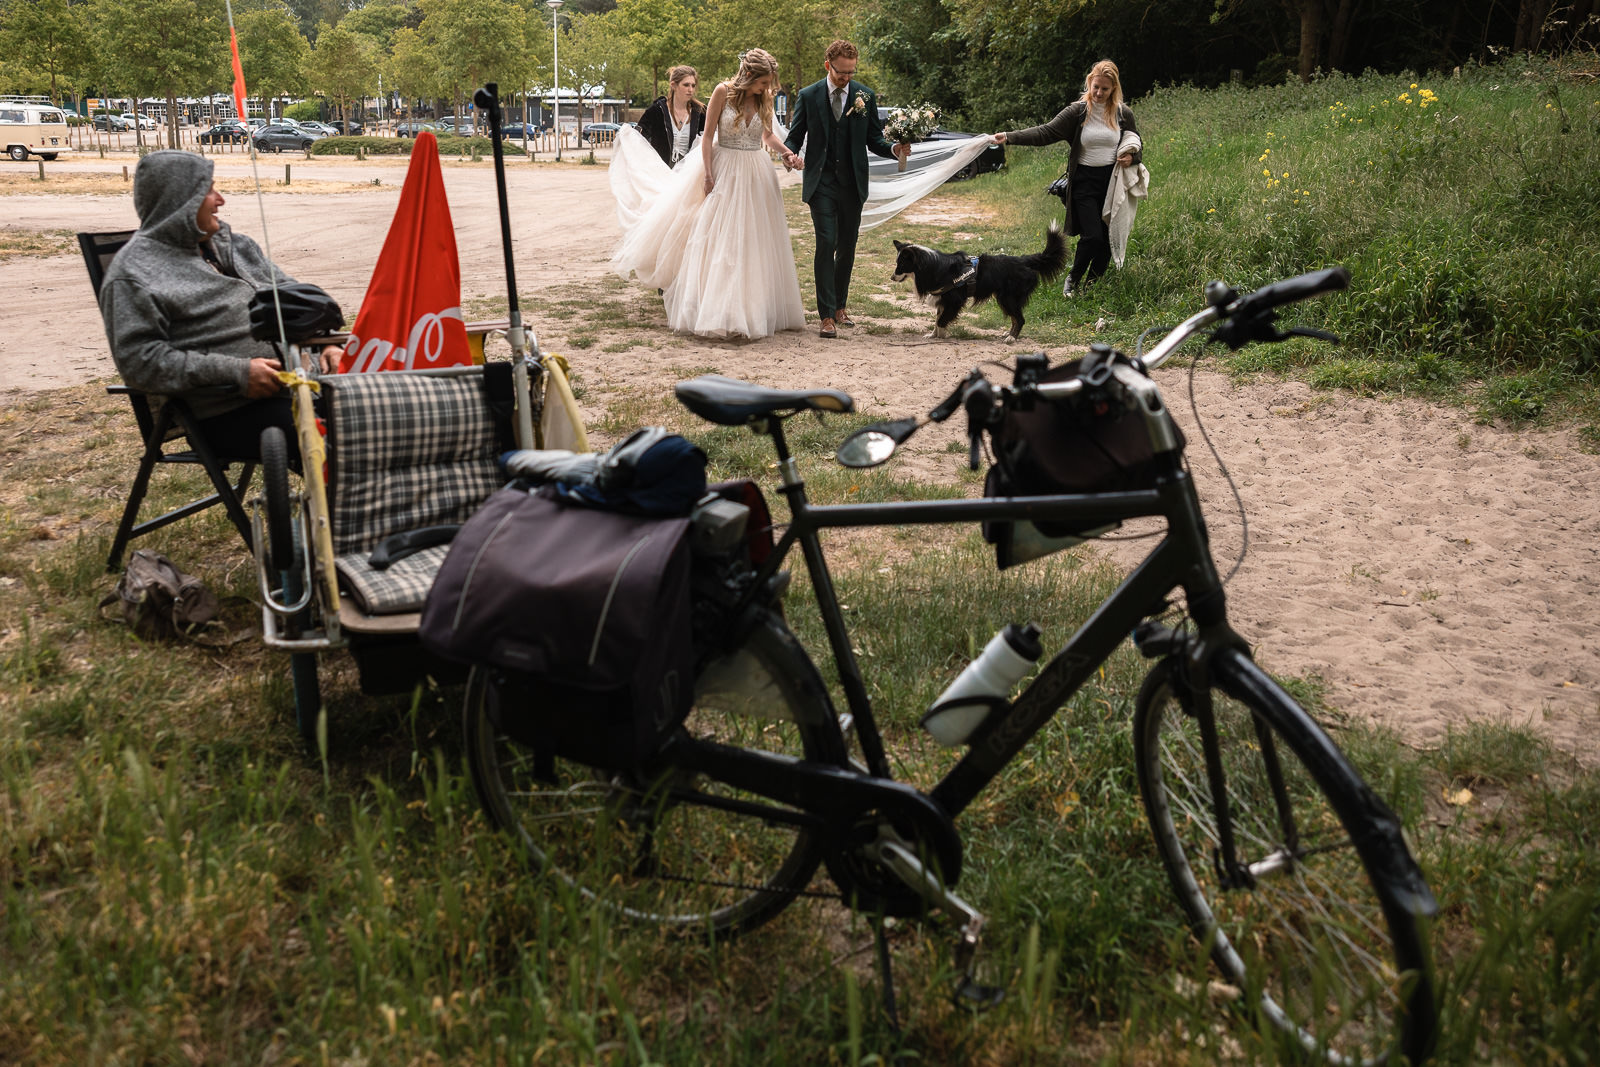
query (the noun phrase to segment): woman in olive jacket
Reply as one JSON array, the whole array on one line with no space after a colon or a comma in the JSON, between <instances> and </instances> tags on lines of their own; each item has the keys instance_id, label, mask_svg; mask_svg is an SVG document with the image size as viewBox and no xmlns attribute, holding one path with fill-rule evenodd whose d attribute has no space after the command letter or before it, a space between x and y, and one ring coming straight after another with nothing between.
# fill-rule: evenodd
<instances>
[{"instance_id":1,"label":"woman in olive jacket","mask_svg":"<svg viewBox=\"0 0 1600 1067\"><path fill-rule=\"evenodd\" d=\"M704 131L705 109L695 98L697 75L694 67L681 65L672 68L669 74L669 93L656 99L645 111L639 121L639 130L666 164L673 166L687 153L694 140Z\"/></svg>"},{"instance_id":2,"label":"woman in olive jacket","mask_svg":"<svg viewBox=\"0 0 1600 1067\"><path fill-rule=\"evenodd\" d=\"M1103 274L1111 260L1111 246L1102 210L1114 168L1140 164L1142 151L1132 111L1124 104L1118 68L1110 59L1095 63L1086 79L1083 96L1043 125L994 135L997 143L1025 146L1043 146L1066 140L1070 146L1068 169L1069 188L1068 233L1079 237L1072 268L1064 284L1063 294L1068 297Z\"/></svg>"}]
</instances>

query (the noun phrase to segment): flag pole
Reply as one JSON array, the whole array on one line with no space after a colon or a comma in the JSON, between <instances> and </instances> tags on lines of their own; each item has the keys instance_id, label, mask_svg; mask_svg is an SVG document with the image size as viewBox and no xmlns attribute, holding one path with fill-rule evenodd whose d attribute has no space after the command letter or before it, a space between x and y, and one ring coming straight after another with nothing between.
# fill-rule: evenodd
<instances>
[{"instance_id":1,"label":"flag pole","mask_svg":"<svg viewBox=\"0 0 1600 1067\"><path fill-rule=\"evenodd\" d=\"M516 402L518 443L524 448L534 448L536 442L529 399L528 380L529 366L535 355L536 347L523 325L519 307L512 244L501 132L501 114L496 83L489 83L474 92L474 104L489 114L503 251L508 290L509 328L506 337L515 355L513 374Z\"/></svg>"},{"instance_id":2,"label":"flag pole","mask_svg":"<svg viewBox=\"0 0 1600 1067\"><path fill-rule=\"evenodd\" d=\"M247 95L233 14L230 0L224 0L230 34L231 61L234 78L232 89L239 121L244 126L252 167L252 174L261 221L264 252L269 265L269 278L282 350L286 355L291 351L283 319L276 268L272 255L259 173L257 147L249 127L246 106ZM285 367L284 370L299 371L300 367Z\"/></svg>"}]
</instances>

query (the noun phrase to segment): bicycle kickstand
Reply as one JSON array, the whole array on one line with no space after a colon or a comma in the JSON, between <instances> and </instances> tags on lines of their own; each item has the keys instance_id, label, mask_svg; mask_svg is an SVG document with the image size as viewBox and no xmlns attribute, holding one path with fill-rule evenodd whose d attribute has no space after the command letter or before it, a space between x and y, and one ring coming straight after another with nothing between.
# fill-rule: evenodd
<instances>
[{"instance_id":1,"label":"bicycle kickstand","mask_svg":"<svg viewBox=\"0 0 1600 1067\"><path fill-rule=\"evenodd\" d=\"M878 860L930 905L941 909L961 921L962 925L954 953L954 961L961 974L951 997L954 1004L975 1012L983 1012L998 1005L1004 998L1004 988L980 983L975 978L977 952L981 943L986 918L956 894L945 887L935 873L929 870L901 837L890 828L882 826L877 844ZM882 941L880 928L880 951L887 953L886 943ZM884 968L887 989L886 954L881 964Z\"/></svg>"}]
</instances>

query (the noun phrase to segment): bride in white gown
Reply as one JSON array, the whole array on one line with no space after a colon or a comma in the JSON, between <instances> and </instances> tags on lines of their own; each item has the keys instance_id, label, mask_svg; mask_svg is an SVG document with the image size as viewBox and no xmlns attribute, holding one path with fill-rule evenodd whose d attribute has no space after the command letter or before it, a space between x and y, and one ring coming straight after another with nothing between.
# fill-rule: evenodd
<instances>
[{"instance_id":1,"label":"bride in white gown","mask_svg":"<svg viewBox=\"0 0 1600 1067\"><path fill-rule=\"evenodd\" d=\"M755 48L741 56L739 74L713 91L700 147L670 170L641 135L627 126L620 133L609 173L624 236L610 263L623 278L633 273L643 285L661 289L671 329L703 336L757 338L804 326L804 314L778 177L766 149L781 153L790 165L798 161L774 132L773 105L779 70L771 54Z\"/></svg>"}]
</instances>

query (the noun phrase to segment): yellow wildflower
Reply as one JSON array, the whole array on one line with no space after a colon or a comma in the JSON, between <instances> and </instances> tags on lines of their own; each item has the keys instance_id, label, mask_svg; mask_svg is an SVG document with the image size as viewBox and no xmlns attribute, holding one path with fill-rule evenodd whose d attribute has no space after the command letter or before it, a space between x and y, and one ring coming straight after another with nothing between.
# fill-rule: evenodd
<instances>
[{"instance_id":1,"label":"yellow wildflower","mask_svg":"<svg viewBox=\"0 0 1600 1067\"><path fill-rule=\"evenodd\" d=\"M1409 88L1412 89L1417 89L1419 84L1415 83L1410 83Z\"/></svg>"},{"instance_id":2,"label":"yellow wildflower","mask_svg":"<svg viewBox=\"0 0 1600 1067\"><path fill-rule=\"evenodd\" d=\"M1286 179L1287 178L1289 177L1289 172L1285 171L1287 172L1283 172L1282 177Z\"/></svg>"},{"instance_id":3,"label":"yellow wildflower","mask_svg":"<svg viewBox=\"0 0 1600 1067\"><path fill-rule=\"evenodd\" d=\"M1264 168L1262 172L1264 176L1270 177L1270 171Z\"/></svg>"}]
</instances>

